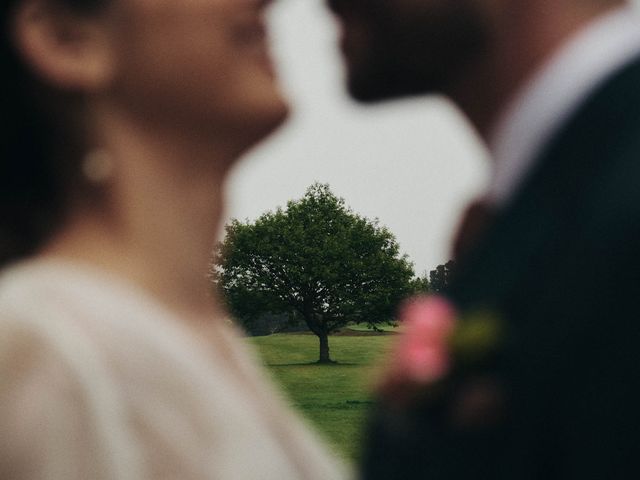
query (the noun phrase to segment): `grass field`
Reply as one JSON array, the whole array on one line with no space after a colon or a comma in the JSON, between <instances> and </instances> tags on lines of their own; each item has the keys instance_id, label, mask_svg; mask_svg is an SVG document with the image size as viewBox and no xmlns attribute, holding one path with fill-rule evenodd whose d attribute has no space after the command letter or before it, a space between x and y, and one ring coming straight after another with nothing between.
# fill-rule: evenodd
<instances>
[{"instance_id":1,"label":"grass field","mask_svg":"<svg viewBox=\"0 0 640 480\"><path fill-rule=\"evenodd\" d=\"M357 460L360 449L362 431L371 402L369 388L380 363L381 356L388 349L392 335L331 336L330 340L331 358L339 363L332 365L317 365L318 347L317 337L306 334L278 334L250 339L257 347L264 361L296 407L311 421L338 453L348 460Z\"/></svg>"}]
</instances>

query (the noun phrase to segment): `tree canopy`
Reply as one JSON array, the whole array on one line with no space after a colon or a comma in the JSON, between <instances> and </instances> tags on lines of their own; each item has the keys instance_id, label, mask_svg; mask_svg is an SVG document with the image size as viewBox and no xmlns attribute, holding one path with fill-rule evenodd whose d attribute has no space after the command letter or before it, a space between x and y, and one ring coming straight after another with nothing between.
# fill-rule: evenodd
<instances>
[{"instance_id":1,"label":"tree canopy","mask_svg":"<svg viewBox=\"0 0 640 480\"><path fill-rule=\"evenodd\" d=\"M445 291L449 286L455 271L455 262L450 260L444 264L439 265L428 273L425 271L423 275L412 280L413 291L417 294L436 294Z\"/></svg>"},{"instance_id":2,"label":"tree canopy","mask_svg":"<svg viewBox=\"0 0 640 480\"><path fill-rule=\"evenodd\" d=\"M320 362L330 362L328 336L351 322L364 322L371 326L392 321L398 303L412 292L413 265L400 253L398 244L392 233L376 220L369 220L353 212L342 198L335 197L328 185L316 183L308 188L302 199L288 202L286 208L265 213L254 222L233 220L226 228L226 236L217 248L216 275L233 314L243 322L249 322L267 313L273 314L286 313L292 322L303 322L320 339Z\"/></svg>"},{"instance_id":3,"label":"tree canopy","mask_svg":"<svg viewBox=\"0 0 640 480\"><path fill-rule=\"evenodd\" d=\"M434 293L439 293L445 290L450 285L452 276L455 269L455 264L453 260L451 260L446 263L438 266L429 273L429 290Z\"/></svg>"}]
</instances>

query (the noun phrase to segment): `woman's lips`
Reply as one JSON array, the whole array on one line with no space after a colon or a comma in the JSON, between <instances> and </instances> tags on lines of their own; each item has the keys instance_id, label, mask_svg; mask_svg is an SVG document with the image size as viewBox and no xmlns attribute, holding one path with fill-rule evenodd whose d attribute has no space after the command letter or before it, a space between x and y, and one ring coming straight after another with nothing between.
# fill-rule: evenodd
<instances>
[{"instance_id":1,"label":"woman's lips","mask_svg":"<svg viewBox=\"0 0 640 480\"><path fill-rule=\"evenodd\" d=\"M260 65L271 75L275 75L275 70L272 57L271 58L270 50L268 30L264 21L260 20L254 20L243 24L236 28L234 34L234 39L237 45L257 60Z\"/></svg>"}]
</instances>

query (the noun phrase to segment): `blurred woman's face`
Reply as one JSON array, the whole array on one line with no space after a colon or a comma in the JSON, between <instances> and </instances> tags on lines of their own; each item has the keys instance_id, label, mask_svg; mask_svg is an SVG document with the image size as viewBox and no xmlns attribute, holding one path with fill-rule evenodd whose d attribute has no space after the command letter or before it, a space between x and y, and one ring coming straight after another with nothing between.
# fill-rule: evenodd
<instances>
[{"instance_id":1,"label":"blurred woman's face","mask_svg":"<svg viewBox=\"0 0 640 480\"><path fill-rule=\"evenodd\" d=\"M111 93L134 113L148 120L214 135L223 135L241 140L251 137L256 141L281 123L286 116L287 107L278 89L268 49L268 42L264 16L268 0L113 0L109 15L115 59L115 67Z\"/></svg>"}]
</instances>

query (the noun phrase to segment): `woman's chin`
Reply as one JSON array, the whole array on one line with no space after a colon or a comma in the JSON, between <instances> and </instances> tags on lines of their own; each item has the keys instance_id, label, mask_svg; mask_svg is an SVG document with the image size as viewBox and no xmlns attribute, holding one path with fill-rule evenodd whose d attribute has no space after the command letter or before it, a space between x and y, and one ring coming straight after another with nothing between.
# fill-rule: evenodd
<instances>
[{"instance_id":1,"label":"woman's chin","mask_svg":"<svg viewBox=\"0 0 640 480\"><path fill-rule=\"evenodd\" d=\"M291 113L291 107L289 103L281 96L278 101L274 103L274 106L271 111L270 115L270 119L271 129L267 135L271 133L285 124L289 117Z\"/></svg>"},{"instance_id":2,"label":"woman's chin","mask_svg":"<svg viewBox=\"0 0 640 480\"><path fill-rule=\"evenodd\" d=\"M278 97L265 102L260 108L256 108L254 115L251 115L249 122L247 122L252 133L253 143L258 143L276 131L285 124L290 114L290 106L282 96L278 95Z\"/></svg>"}]
</instances>

